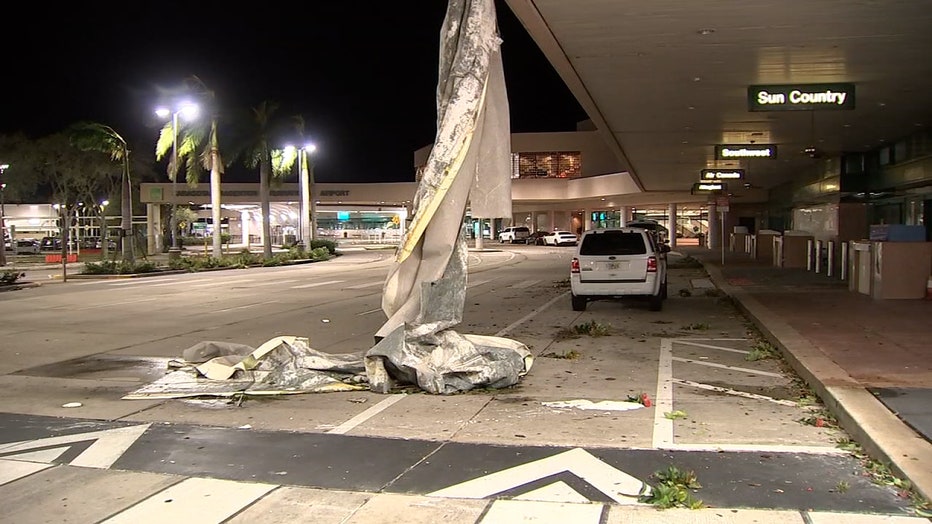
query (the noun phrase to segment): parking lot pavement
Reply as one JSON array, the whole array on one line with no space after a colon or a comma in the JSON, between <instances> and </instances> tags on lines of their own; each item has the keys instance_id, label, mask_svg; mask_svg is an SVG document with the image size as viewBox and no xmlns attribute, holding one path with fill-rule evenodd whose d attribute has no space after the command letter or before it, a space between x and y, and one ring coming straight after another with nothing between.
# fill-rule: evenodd
<instances>
[{"instance_id":1,"label":"parking lot pavement","mask_svg":"<svg viewBox=\"0 0 932 524\"><path fill-rule=\"evenodd\" d=\"M786 269L758 262L744 253L726 252L723 265L720 253L698 248L682 248L682 252L701 261L717 286L730 296L780 350L794 369L823 399L845 429L874 457L910 481L915 490L927 499L932 498L932 443L925 431L932 413L932 362L932 326L927 320L932 317L932 301L876 299L848 290L848 282L801 269ZM895 395L901 396L899 403L886 400Z\"/></svg>"}]
</instances>

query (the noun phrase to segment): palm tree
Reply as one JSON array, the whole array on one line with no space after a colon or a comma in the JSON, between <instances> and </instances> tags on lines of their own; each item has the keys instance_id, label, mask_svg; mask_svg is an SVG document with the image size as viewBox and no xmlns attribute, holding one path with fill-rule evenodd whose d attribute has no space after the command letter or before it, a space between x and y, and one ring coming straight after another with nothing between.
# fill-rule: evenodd
<instances>
[{"instance_id":1,"label":"palm tree","mask_svg":"<svg viewBox=\"0 0 932 524\"><path fill-rule=\"evenodd\" d=\"M98 151L109 155L112 161L120 161L122 166L121 189L121 224L122 254L123 260L131 264L135 263L134 235L132 225L132 189L129 164L130 151L124 138L112 128L106 125L94 122L82 122L73 126L71 136L72 143L79 148L86 151ZM107 243L105 229L101 229L101 239L105 247Z\"/></svg>"},{"instance_id":2,"label":"palm tree","mask_svg":"<svg viewBox=\"0 0 932 524\"><path fill-rule=\"evenodd\" d=\"M171 121L163 127L156 148L156 159L160 160L171 150L173 143L177 143L177 157L179 166L169 161L169 178L174 181L182 164L185 168L187 184L195 188L204 170L209 170L213 229L212 240L212 256L219 259L222 255L221 224L221 179L224 169L220 153L218 134L219 109L214 92L208 89L198 77L193 76L186 80L190 90L199 96L206 108L210 118L182 129L175 130ZM176 132L181 131L179 140Z\"/></svg>"},{"instance_id":3,"label":"palm tree","mask_svg":"<svg viewBox=\"0 0 932 524\"><path fill-rule=\"evenodd\" d=\"M275 131L276 123L273 118L279 106L275 102L263 101L256 107L252 108L248 120L248 126L243 136L244 142L243 151L244 163L249 169L259 168L260 195L260 204L262 219L263 257L269 260L272 256L270 217L270 187L272 178L280 180L284 174L281 170L273 168L273 155L275 151L272 146L272 135Z\"/></svg>"}]
</instances>

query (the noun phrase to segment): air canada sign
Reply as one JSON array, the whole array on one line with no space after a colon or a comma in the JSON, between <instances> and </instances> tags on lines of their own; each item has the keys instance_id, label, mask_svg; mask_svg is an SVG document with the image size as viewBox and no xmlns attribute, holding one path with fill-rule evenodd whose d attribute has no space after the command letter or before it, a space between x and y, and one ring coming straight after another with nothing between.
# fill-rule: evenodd
<instances>
[{"instance_id":1,"label":"air canada sign","mask_svg":"<svg viewBox=\"0 0 932 524\"><path fill-rule=\"evenodd\" d=\"M848 83L837 83L835 84L761 85L749 86L748 95L749 111L779 111L802 110L853 110L855 106L855 85Z\"/></svg>"}]
</instances>

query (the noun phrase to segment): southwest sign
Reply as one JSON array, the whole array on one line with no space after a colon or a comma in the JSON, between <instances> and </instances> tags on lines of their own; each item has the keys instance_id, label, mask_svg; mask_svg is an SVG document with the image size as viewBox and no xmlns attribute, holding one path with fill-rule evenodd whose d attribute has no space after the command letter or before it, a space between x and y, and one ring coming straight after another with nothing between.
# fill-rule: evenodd
<instances>
[{"instance_id":1,"label":"southwest sign","mask_svg":"<svg viewBox=\"0 0 932 524\"><path fill-rule=\"evenodd\" d=\"M753 85L748 87L748 101L749 111L829 110L855 110L855 85L848 83L833 83L831 84L821 84Z\"/></svg>"},{"instance_id":2,"label":"southwest sign","mask_svg":"<svg viewBox=\"0 0 932 524\"><path fill-rule=\"evenodd\" d=\"M765 158L769 159L776 158L777 154L777 149L776 145L768 144L732 144L727 145L715 145L715 160L725 160L751 158Z\"/></svg>"},{"instance_id":3,"label":"southwest sign","mask_svg":"<svg viewBox=\"0 0 932 524\"><path fill-rule=\"evenodd\" d=\"M735 180L744 178L745 171L741 169L724 170L710 169L703 169L701 172L701 177L702 181Z\"/></svg>"}]
</instances>

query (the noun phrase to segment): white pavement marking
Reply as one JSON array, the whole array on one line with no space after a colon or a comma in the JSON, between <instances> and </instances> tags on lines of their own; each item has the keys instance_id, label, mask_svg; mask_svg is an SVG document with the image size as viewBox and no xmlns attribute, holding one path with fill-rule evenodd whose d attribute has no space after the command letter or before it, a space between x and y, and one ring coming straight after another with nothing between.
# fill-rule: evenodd
<instances>
[{"instance_id":1,"label":"white pavement marking","mask_svg":"<svg viewBox=\"0 0 932 524\"><path fill-rule=\"evenodd\" d=\"M672 357L672 360L679 362L694 364L721 369L726 369L746 373L777 378L784 378L784 376L778 373L769 372L765 371L726 365L710 362L700 361L692 359L687 359L679 357Z\"/></svg>"},{"instance_id":2,"label":"white pavement marking","mask_svg":"<svg viewBox=\"0 0 932 524\"><path fill-rule=\"evenodd\" d=\"M636 478L607 464L580 448L576 448L548 457L516 466L451 486L428 494L427 496L477 499L491 497L495 495L559 473L567 472L575 475L617 503L626 505L639 504L638 499L639 493L648 488L647 484ZM539 495L551 495L560 493L559 489L553 490L534 490ZM549 502L567 502L564 500L545 500Z\"/></svg>"},{"instance_id":3,"label":"white pavement marking","mask_svg":"<svg viewBox=\"0 0 932 524\"><path fill-rule=\"evenodd\" d=\"M180 284L187 285L200 282L207 282L213 279L204 279L195 279L189 280L182 282L170 282L158 283L150 284L149 288L150 287L157 287L173 285Z\"/></svg>"},{"instance_id":4,"label":"white pavement marking","mask_svg":"<svg viewBox=\"0 0 932 524\"><path fill-rule=\"evenodd\" d=\"M30 462L26 462L15 460L6 460L0 459L0 485L5 484L20 479L47 468L52 467L52 464L47 464Z\"/></svg>"},{"instance_id":5,"label":"white pavement marking","mask_svg":"<svg viewBox=\"0 0 932 524\"><path fill-rule=\"evenodd\" d=\"M357 290L372 287L380 286L384 285L384 280L380 280L378 281L365 283L352 286L348 286L344 289L348 289Z\"/></svg>"},{"instance_id":6,"label":"white pavement marking","mask_svg":"<svg viewBox=\"0 0 932 524\"><path fill-rule=\"evenodd\" d=\"M481 524L496 524L531 523L535 522L548 523L599 524L604 506L599 504L557 503L532 502L517 500L497 500L492 504L487 512L479 522Z\"/></svg>"},{"instance_id":7,"label":"white pavement marking","mask_svg":"<svg viewBox=\"0 0 932 524\"><path fill-rule=\"evenodd\" d=\"M179 280L174 278L166 279L159 279L156 281L152 280L148 280L137 278L133 278L131 279L123 280L116 282L108 282L108 285L112 287L117 287L137 285L144 284L151 284L154 282L161 282L174 281Z\"/></svg>"},{"instance_id":8,"label":"white pavement marking","mask_svg":"<svg viewBox=\"0 0 932 524\"><path fill-rule=\"evenodd\" d=\"M307 284L295 286L292 286L291 289L303 289L322 286L331 284L335 284L345 282L341 280L335 280L331 281L326 281Z\"/></svg>"},{"instance_id":9,"label":"white pavement marking","mask_svg":"<svg viewBox=\"0 0 932 524\"><path fill-rule=\"evenodd\" d=\"M566 297L570 293L568 292L555 297L545 304L534 310L527 315L521 318L497 332L494 336L501 337L516 327L531 319L552 305L558 300Z\"/></svg>"},{"instance_id":10,"label":"white pavement marking","mask_svg":"<svg viewBox=\"0 0 932 524\"><path fill-rule=\"evenodd\" d=\"M29 457L45 448L56 446L58 453L49 461L53 461L69 448L68 444L80 443L95 440L92 444L70 462L71 465L76 466L107 469L150 427L150 423L133 426L83 433L9 443L0 445L0 455L8 459L17 459L21 456ZM44 459L48 460L50 456L45 456Z\"/></svg>"},{"instance_id":11,"label":"white pavement marking","mask_svg":"<svg viewBox=\"0 0 932 524\"><path fill-rule=\"evenodd\" d=\"M279 302L276 300L267 301L250 304L239 306L216 310L210 310L204 311L202 312L208 314L215 313L222 313L236 310L243 309L270 304Z\"/></svg>"},{"instance_id":12,"label":"white pavement marking","mask_svg":"<svg viewBox=\"0 0 932 524\"><path fill-rule=\"evenodd\" d=\"M776 399L771 397L732 389L723 387L710 385L691 381L673 378L673 382L682 385L721 393L746 398L766 401L786 406L797 407L799 403L788 400Z\"/></svg>"},{"instance_id":13,"label":"white pavement marking","mask_svg":"<svg viewBox=\"0 0 932 524\"><path fill-rule=\"evenodd\" d=\"M665 417L665 413L673 411L673 388L672 339L661 339L661 343L658 361L658 370L657 389L654 400L654 418L652 443L654 448L662 448L672 446L674 442L673 420Z\"/></svg>"},{"instance_id":14,"label":"white pavement marking","mask_svg":"<svg viewBox=\"0 0 932 524\"><path fill-rule=\"evenodd\" d=\"M362 316L379 312L383 312L382 308L378 308L366 311L357 314L357 316Z\"/></svg>"},{"instance_id":15,"label":"white pavement marking","mask_svg":"<svg viewBox=\"0 0 932 524\"><path fill-rule=\"evenodd\" d=\"M495 279L487 279L485 280L479 280L472 282L468 282L467 287L467 289L470 288L485 284Z\"/></svg>"},{"instance_id":16,"label":"white pavement marking","mask_svg":"<svg viewBox=\"0 0 932 524\"><path fill-rule=\"evenodd\" d=\"M519 289L527 288L535 285L541 281L539 280L526 280L511 286L512 288Z\"/></svg>"},{"instance_id":17,"label":"white pavement marking","mask_svg":"<svg viewBox=\"0 0 932 524\"><path fill-rule=\"evenodd\" d=\"M109 303L86 305L81 306L82 310L101 308L123 305L154 301L159 299L156 297L147 297L149 298L144 298L122 301ZM69 309L72 306L68 306Z\"/></svg>"},{"instance_id":18,"label":"white pavement marking","mask_svg":"<svg viewBox=\"0 0 932 524\"><path fill-rule=\"evenodd\" d=\"M535 490L529 491L519 496L514 497L514 500L535 501L542 504L552 504L540 501L553 501L557 500L570 503L591 503L591 501L563 481L558 481Z\"/></svg>"},{"instance_id":19,"label":"white pavement marking","mask_svg":"<svg viewBox=\"0 0 932 524\"><path fill-rule=\"evenodd\" d=\"M832 512L808 512L808 522L812 524L917 524L929 522L927 518L905 516L899 515L881 515L859 514Z\"/></svg>"},{"instance_id":20,"label":"white pavement marking","mask_svg":"<svg viewBox=\"0 0 932 524\"><path fill-rule=\"evenodd\" d=\"M397 394L392 395L340 425L327 431L327 433L336 434L344 434L348 432L379 413L403 399L407 394Z\"/></svg>"},{"instance_id":21,"label":"white pavement marking","mask_svg":"<svg viewBox=\"0 0 932 524\"><path fill-rule=\"evenodd\" d=\"M256 279L249 278L247 279L234 279L230 280L216 279L209 279L210 281L206 283L191 286L189 287L198 288L216 286L226 286L231 284L246 283L254 282Z\"/></svg>"},{"instance_id":22,"label":"white pavement marking","mask_svg":"<svg viewBox=\"0 0 932 524\"><path fill-rule=\"evenodd\" d=\"M662 449L680 451L737 452L776 453L812 454L821 455L844 455L849 453L845 450L829 446L805 446L770 444L716 444L709 443L705 444L673 444Z\"/></svg>"},{"instance_id":23,"label":"white pavement marking","mask_svg":"<svg viewBox=\"0 0 932 524\"><path fill-rule=\"evenodd\" d=\"M173 522L178 523L221 523L279 486L270 484L249 483L226 480L198 478L190 478L155 494L135 505L103 522L111 524L121 523L138 524Z\"/></svg>"},{"instance_id":24,"label":"white pavement marking","mask_svg":"<svg viewBox=\"0 0 932 524\"><path fill-rule=\"evenodd\" d=\"M731 348L706 344L697 343L690 340L676 339L673 341L678 344L704 348L711 349L719 350L729 352L731 352L748 355L750 352L746 350L742 350ZM739 339L743 341L747 339Z\"/></svg>"}]
</instances>

